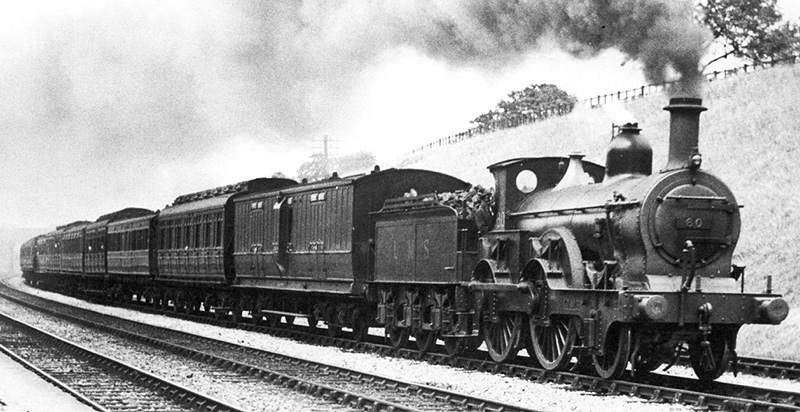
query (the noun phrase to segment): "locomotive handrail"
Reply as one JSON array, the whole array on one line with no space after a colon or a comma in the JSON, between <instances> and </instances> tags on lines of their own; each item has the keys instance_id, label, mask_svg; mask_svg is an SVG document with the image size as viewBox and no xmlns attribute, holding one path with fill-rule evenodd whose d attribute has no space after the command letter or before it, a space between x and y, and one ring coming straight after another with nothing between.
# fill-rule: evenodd
<instances>
[{"instance_id":1,"label":"locomotive handrail","mask_svg":"<svg viewBox=\"0 0 800 412\"><path fill-rule=\"evenodd\" d=\"M597 205L580 207L556 209L532 211L516 212L507 214L511 217L522 216L537 216L547 214L567 214L571 212L575 214L580 213L587 213L591 211L598 211L627 206L637 206L641 205L641 201L628 201L626 202L620 202L608 203L601 205Z\"/></svg>"}]
</instances>

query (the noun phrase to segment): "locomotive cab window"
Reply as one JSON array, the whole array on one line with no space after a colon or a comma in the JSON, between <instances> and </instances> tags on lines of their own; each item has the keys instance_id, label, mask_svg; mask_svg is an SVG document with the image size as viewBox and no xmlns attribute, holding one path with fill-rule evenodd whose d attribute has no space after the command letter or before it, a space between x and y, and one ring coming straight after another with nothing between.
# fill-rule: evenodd
<instances>
[{"instance_id":1,"label":"locomotive cab window","mask_svg":"<svg viewBox=\"0 0 800 412\"><path fill-rule=\"evenodd\" d=\"M516 185L517 189L524 193L529 193L533 192L536 188L538 184L538 179L536 175L533 171L529 170L523 170L517 175L516 180Z\"/></svg>"}]
</instances>

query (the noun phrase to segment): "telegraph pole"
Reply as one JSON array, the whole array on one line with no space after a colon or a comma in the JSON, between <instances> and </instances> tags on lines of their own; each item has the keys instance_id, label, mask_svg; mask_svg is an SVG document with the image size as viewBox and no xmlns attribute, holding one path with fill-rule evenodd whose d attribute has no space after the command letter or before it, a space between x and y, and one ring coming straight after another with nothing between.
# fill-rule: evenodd
<instances>
[{"instance_id":1,"label":"telegraph pole","mask_svg":"<svg viewBox=\"0 0 800 412\"><path fill-rule=\"evenodd\" d=\"M337 156L338 146L338 140L334 137L325 134L318 139L314 139L314 154L321 154L324 164L325 176L329 175L333 172L330 170L330 160Z\"/></svg>"}]
</instances>

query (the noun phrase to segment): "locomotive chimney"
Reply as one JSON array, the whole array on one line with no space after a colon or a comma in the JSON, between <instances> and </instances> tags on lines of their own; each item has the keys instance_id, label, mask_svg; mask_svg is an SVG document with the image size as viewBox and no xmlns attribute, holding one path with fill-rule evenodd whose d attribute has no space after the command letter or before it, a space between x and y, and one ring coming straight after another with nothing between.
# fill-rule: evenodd
<instances>
[{"instance_id":1,"label":"locomotive chimney","mask_svg":"<svg viewBox=\"0 0 800 412\"><path fill-rule=\"evenodd\" d=\"M663 109L671 112L668 162L666 166L665 171L687 168L696 168L700 166L701 158L698 149L699 123L699 114L707 109L702 106L702 100L698 98L682 97L670 99L670 104Z\"/></svg>"}]
</instances>

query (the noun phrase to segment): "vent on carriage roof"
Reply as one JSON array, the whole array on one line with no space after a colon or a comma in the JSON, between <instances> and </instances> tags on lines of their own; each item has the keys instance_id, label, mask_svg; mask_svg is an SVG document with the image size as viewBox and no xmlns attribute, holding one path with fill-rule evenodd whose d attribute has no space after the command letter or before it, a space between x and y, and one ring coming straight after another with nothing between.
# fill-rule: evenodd
<instances>
[{"instance_id":1,"label":"vent on carriage roof","mask_svg":"<svg viewBox=\"0 0 800 412\"><path fill-rule=\"evenodd\" d=\"M76 221L64 225L58 226L57 225L56 230L61 230L70 228L82 225L86 225L91 223L93 222L87 221Z\"/></svg>"},{"instance_id":2,"label":"vent on carriage roof","mask_svg":"<svg viewBox=\"0 0 800 412\"><path fill-rule=\"evenodd\" d=\"M149 209L139 208L132 208L127 208L101 216L95 222L99 222L107 220L110 221L115 221L138 217L155 213Z\"/></svg>"},{"instance_id":3,"label":"vent on carriage roof","mask_svg":"<svg viewBox=\"0 0 800 412\"><path fill-rule=\"evenodd\" d=\"M175 199L172 205L177 205L191 202L216 197L231 194L242 192L248 190L250 181L245 181L202 191L180 196Z\"/></svg>"},{"instance_id":4,"label":"vent on carriage roof","mask_svg":"<svg viewBox=\"0 0 800 412\"><path fill-rule=\"evenodd\" d=\"M298 183L294 180L282 178L257 178L250 180L241 182L180 196L173 201L173 206L177 205L210 198L246 192L255 192L278 189L284 187L295 185Z\"/></svg>"}]
</instances>

